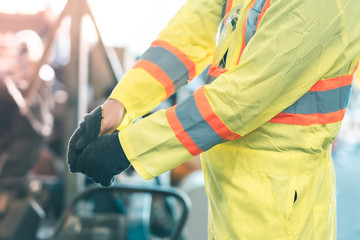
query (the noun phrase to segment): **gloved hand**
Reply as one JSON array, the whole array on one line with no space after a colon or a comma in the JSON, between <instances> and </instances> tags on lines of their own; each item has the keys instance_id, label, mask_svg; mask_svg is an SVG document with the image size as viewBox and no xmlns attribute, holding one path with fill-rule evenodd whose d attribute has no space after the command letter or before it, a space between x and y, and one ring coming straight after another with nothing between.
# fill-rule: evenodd
<instances>
[{"instance_id":1,"label":"gloved hand","mask_svg":"<svg viewBox=\"0 0 360 240\"><path fill-rule=\"evenodd\" d=\"M113 133L108 135L99 136L92 140L79 155L77 161L74 163L69 163L72 172L80 172L86 175L91 178L94 182L99 183L104 186L109 186L115 181L115 176L130 167L130 163L127 158L120 144L117 133Z\"/></svg>"},{"instance_id":2,"label":"gloved hand","mask_svg":"<svg viewBox=\"0 0 360 240\"><path fill-rule=\"evenodd\" d=\"M71 171L73 172L76 170L72 168L77 165L76 164L78 156L92 140L99 136L103 117L102 114L102 109L99 105L98 107L94 109L91 113L85 115L83 121L80 122L78 127L70 138L67 151L67 160Z\"/></svg>"}]
</instances>

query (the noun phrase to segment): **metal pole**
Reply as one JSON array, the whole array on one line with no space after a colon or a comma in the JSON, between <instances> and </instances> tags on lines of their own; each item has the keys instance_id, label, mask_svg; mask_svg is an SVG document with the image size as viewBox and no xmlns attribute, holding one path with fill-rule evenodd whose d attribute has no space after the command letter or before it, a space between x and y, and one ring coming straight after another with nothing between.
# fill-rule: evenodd
<instances>
[{"instance_id":1,"label":"metal pole","mask_svg":"<svg viewBox=\"0 0 360 240\"><path fill-rule=\"evenodd\" d=\"M69 12L71 19L70 38L71 36L71 58L69 63L66 67L64 83L65 83L69 97L67 104L67 115L65 119L65 128L64 139L66 144L76 127L79 121L79 117L86 113L87 103L87 99L86 95L87 89L87 67L87 54L83 53L86 49L82 48L83 45L81 36L82 28L82 18L84 14L83 9L86 0L69 0ZM78 185L83 183L83 175L77 175L70 173L67 169L65 188L65 202L67 205L77 191L80 186Z\"/></svg>"}]
</instances>

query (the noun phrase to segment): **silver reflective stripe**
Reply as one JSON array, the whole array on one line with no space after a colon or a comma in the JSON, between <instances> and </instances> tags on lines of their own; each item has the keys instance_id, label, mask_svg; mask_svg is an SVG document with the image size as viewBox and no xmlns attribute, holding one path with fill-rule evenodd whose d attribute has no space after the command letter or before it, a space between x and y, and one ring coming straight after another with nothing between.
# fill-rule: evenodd
<instances>
[{"instance_id":1,"label":"silver reflective stripe","mask_svg":"<svg viewBox=\"0 0 360 240\"><path fill-rule=\"evenodd\" d=\"M225 2L222 9L222 18L225 16L226 12L227 0L223 1Z\"/></svg>"},{"instance_id":2,"label":"silver reflective stripe","mask_svg":"<svg viewBox=\"0 0 360 240\"><path fill-rule=\"evenodd\" d=\"M214 130L204 119L198 109L193 95L189 97L175 108L175 113L183 128L190 137L195 144L203 151L205 151L218 144L226 141L217 134Z\"/></svg>"},{"instance_id":3,"label":"silver reflective stripe","mask_svg":"<svg viewBox=\"0 0 360 240\"><path fill-rule=\"evenodd\" d=\"M155 64L162 69L165 74L171 79L174 84L176 90L185 85L186 85L189 79L189 71L185 65L178 57L168 50L162 47L154 47L150 47L139 59L147 60Z\"/></svg>"},{"instance_id":4,"label":"silver reflective stripe","mask_svg":"<svg viewBox=\"0 0 360 240\"><path fill-rule=\"evenodd\" d=\"M256 31L256 27L258 22L258 17L261 13L265 4L266 0L257 0L252 9L251 7L249 10L248 16L246 20L245 37L245 45L247 45L247 44L254 35Z\"/></svg>"},{"instance_id":5,"label":"silver reflective stripe","mask_svg":"<svg viewBox=\"0 0 360 240\"><path fill-rule=\"evenodd\" d=\"M217 77L209 75L208 75L206 83L209 84L213 82Z\"/></svg>"},{"instance_id":6,"label":"silver reflective stripe","mask_svg":"<svg viewBox=\"0 0 360 240\"><path fill-rule=\"evenodd\" d=\"M352 85L351 85L341 87L325 91L309 91L299 99L292 105L283 111L284 113L305 114L310 114L319 113L324 114L338 111L343 109L347 107Z\"/></svg>"},{"instance_id":7,"label":"silver reflective stripe","mask_svg":"<svg viewBox=\"0 0 360 240\"><path fill-rule=\"evenodd\" d=\"M267 0L257 0L253 7L253 9L259 12L259 14L262 12L264 5L266 1Z\"/></svg>"}]
</instances>

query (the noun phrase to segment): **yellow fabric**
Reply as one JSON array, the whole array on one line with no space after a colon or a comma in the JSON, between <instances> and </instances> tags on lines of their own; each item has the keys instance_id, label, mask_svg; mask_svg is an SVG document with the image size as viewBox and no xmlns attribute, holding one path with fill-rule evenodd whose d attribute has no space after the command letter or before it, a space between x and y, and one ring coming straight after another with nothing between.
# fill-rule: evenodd
<instances>
[{"instance_id":1,"label":"yellow fabric","mask_svg":"<svg viewBox=\"0 0 360 240\"><path fill-rule=\"evenodd\" d=\"M164 30L160 32L158 39L166 41L180 49L192 60L196 63L196 75L200 74L213 59L216 51L216 38L215 38L220 21L222 17L222 9L224 2L223 0L212 0L208 1L200 0L190 0L182 7Z\"/></svg>"},{"instance_id":2,"label":"yellow fabric","mask_svg":"<svg viewBox=\"0 0 360 240\"><path fill-rule=\"evenodd\" d=\"M119 139L128 159L129 159L136 170L144 179L148 180L168 170L173 168L190 159L192 156L188 151L179 151L179 147L182 146L174 134L167 121L164 110L160 110L155 113L135 123L130 127L126 128L119 133ZM140 133L137 132L141 131L141 138L133 137ZM161 165L154 164L155 162Z\"/></svg>"},{"instance_id":3,"label":"yellow fabric","mask_svg":"<svg viewBox=\"0 0 360 240\"><path fill-rule=\"evenodd\" d=\"M348 47L348 41L358 43L359 39L350 39L340 33L343 26L348 32L353 30L355 23L344 26L338 12L337 1L323 2L326 7L317 2L308 5L306 1L300 4L294 0L290 5L287 1L273 0L257 29L255 36L250 41L243 52L239 64L234 65L234 61L229 60L226 66L229 71L222 75L210 85L205 86L205 90L213 108L217 114L228 126L233 131L243 136L257 128L291 105L309 90L318 80L335 77L352 73L359 53ZM237 27L233 36L241 36L242 28ZM240 51L236 40L233 44L238 57ZM297 13L295 20L293 14L283 14L283 11ZM240 18L237 24L242 24L244 20ZM329 23L331 18L332 27L326 27ZM319 11L319 9L326 9L326 11ZM242 117L237 116L240 112ZM240 15L245 17L245 13ZM232 49L232 44L228 50Z\"/></svg>"},{"instance_id":4,"label":"yellow fabric","mask_svg":"<svg viewBox=\"0 0 360 240\"><path fill-rule=\"evenodd\" d=\"M359 66L354 76L354 79L356 86L360 87L360 66ZM358 64L360 65L360 61Z\"/></svg>"},{"instance_id":5,"label":"yellow fabric","mask_svg":"<svg viewBox=\"0 0 360 240\"><path fill-rule=\"evenodd\" d=\"M113 90L109 98L115 99L121 102L125 107L127 111L121 124L118 128L120 130L126 127L140 117L147 113L153 109L165 98L166 94L165 90L161 84L152 76L144 70L140 68L132 68L126 73L117 85Z\"/></svg>"},{"instance_id":6,"label":"yellow fabric","mask_svg":"<svg viewBox=\"0 0 360 240\"><path fill-rule=\"evenodd\" d=\"M309 155L305 158L299 153L297 158L290 158L287 153L276 155L280 158L273 162L273 157L266 156L255 150L227 146L226 157L223 156L224 152L224 146L217 146L202 155L202 160L205 176L207 191L211 193L209 198L210 202L209 232L216 239L335 239L335 187L329 188L333 184L334 180L332 165L330 158L330 149L324 153ZM312 210L316 208L324 209L322 213ZM294 204L294 194L296 190L298 198ZM215 159L222 159L221 163ZM330 209L331 205L331 211L324 212Z\"/></svg>"},{"instance_id":7,"label":"yellow fabric","mask_svg":"<svg viewBox=\"0 0 360 240\"><path fill-rule=\"evenodd\" d=\"M244 239L263 239L265 232L267 239L335 239L335 188L331 157L331 145L326 149L311 149L319 143L315 137L310 135L311 139L307 140L302 148L292 150L274 151L270 149L259 150L258 147L264 145L268 147L273 143L273 137L268 135L263 131L259 132L254 131L243 138L216 146L202 154L202 161L205 177L206 187L209 194L210 206L209 231L217 239L236 239L240 236ZM300 136L307 133L301 132L296 133L294 126L277 124L279 128L284 127L281 131L285 137L287 131L294 136ZM318 214L315 208L323 208L330 205L332 210L323 216ZM318 131L314 125L311 130L303 127L303 131ZM287 145L292 149L292 142L288 140ZM298 198L294 204L295 190ZM256 140L255 147L249 144ZM325 218L332 221L322 223ZM308 154L301 151L308 151ZM326 235L322 234L326 231Z\"/></svg>"},{"instance_id":8,"label":"yellow fabric","mask_svg":"<svg viewBox=\"0 0 360 240\"><path fill-rule=\"evenodd\" d=\"M220 144L202 154L202 161L210 207L209 220L209 239L297 239L310 240L335 239L335 214L336 210L335 183L331 155L331 145L342 123L306 126L299 126L267 122L273 117L292 104L311 88L314 83L321 79L332 78L351 73L360 57L360 0L334 0L326 1L298 0L292 1L272 0L253 37L247 45L237 65L241 48L243 23L247 11L253 0L243 1L233 1L233 7L244 4L234 33L229 40L229 54L226 64L227 72L205 87L206 96L214 112L233 131L243 136L239 139ZM192 157L176 137L167 120L163 109L119 132L119 138L126 154L136 170L146 180L171 169ZM222 8L225 1L215 0L190 0L159 35L159 39L169 42L188 55L196 63L197 75L216 55L215 38L218 25L221 21ZM158 103L165 93L147 74L136 71L125 76L114 91L111 97L125 102L128 114L135 116L148 110ZM142 101L147 92L150 100ZM143 84L150 89L139 89ZM154 83L157 87L149 87Z\"/></svg>"}]
</instances>

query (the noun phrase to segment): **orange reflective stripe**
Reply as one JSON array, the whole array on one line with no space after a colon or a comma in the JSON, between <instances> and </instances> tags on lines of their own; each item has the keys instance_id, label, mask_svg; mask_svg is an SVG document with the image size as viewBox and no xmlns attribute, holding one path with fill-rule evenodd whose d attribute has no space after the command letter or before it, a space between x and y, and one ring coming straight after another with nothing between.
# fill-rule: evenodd
<instances>
[{"instance_id":1,"label":"orange reflective stripe","mask_svg":"<svg viewBox=\"0 0 360 240\"><path fill-rule=\"evenodd\" d=\"M341 76L336 78L321 80L316 83L310 90L311 91L324 91L333 89L344 86L351 85L353 80L353 75L355 72L359 64L357 64L352 74L346 75Z\"/></svg>"},{"instance_id":2,"label":"orange reflective stripe","mask_svg":"<svg viewBox=\"0 0 360 240\"><path fill-rule=\"evenodd\" d=\"M243 24L242 29L242 34L243 40L242 38L242 43L239 55L237 62L237 64L239 63L240 59L248 41L252 38L253 35L248 37L250 38L248 39L246 39L246 31L248 26L248 22L249 14L250 10L253 9L258 0L254 0L250 7L247 10ZM257 17L256 21L257 21L255 26L254 27L254 35L260 22L263 16L266 11L270 6L270 0L266 0L266 1L262 6L261 12ZM260 9L254 9L255 12L260 12ZM256 6L258 7L261 7L262 2L260 2L260 6ZM252 18L251 18L252 20L254 19Z\"/></svg>"},{"instance_id":3,"label":"orange reflective stripe","mask_svg":"<svg viewBox=\"0 0 360 240\"><path fill-rule=\"evenodd\" d=\"M166 73L165 74L161 68L160 68L155 64L149 61L145 60L140 60L131 68L141 68L148 72L151 75L156 79L164 86L166 93L166 98L170 96L174 93L175 89L175 87L172 81L168 76Z\"/></svg>"},{"instance_id":4,"label":"orange reflective stripe","mask_svg":"<svg viewBox=\"0 0 360 240\"><path fill-rule=\"evenodd\" d=\"M228 14L230 12L232 5L233 1L232 0L228 0L226 4L225 14L224 15Z\"/></svg>"},{"instance_id":5,"label":"orange reflective stripe","mask_svg":"<svg viewBox=\"0 0 360 240\"><path fill-rule=\"evenodd\" d=\"M165 41L160 40L156 40L150 45L155 47L157 47L156 46L165 48L166 49L173 53L179 60L183 62L183 63L187 68L189 72L189 81L190 81L194 78L196 73L195 64L187 55L178 49L167 42Z\"/></svg>"},{"instance_id":6,"label":"orange reflective stripe","mask_svg":"<svg viewBox=\"0 0 360 240\"><path fill-rule=\"evenodd\" d=\"M344 86L351 85L353 80L353 75L347 75L336 78L335 78L323 80L318 81L310 90L311 91L324 91L333 89Z\"/></svg>"},{"instance_id":7,"label":"orange reflective stripe","mask_svg":"<svg viewBox=\"0 0 360 240\"><path fill-rule=\"evenodd\" d=\"M266 0L266 1L262 10L261 14L259 14L258 19L257 25L256 28L257 28L263 16L263 15L269 7L270 5L270 0Z\"/></svg>"},{"instance_id":8,"label":"orange reflective stripe","mask_svg":"<svg viewBox=\"0 0 360 240\"><path fill-rule=\"evenodd\" d=\"M242 40L242 44L239 56L237 63L238 64L242 55L243 52L245 48L245 37L246 23L247 17L248 19L249 9L246 14L244 23L243 24L242 35L243 39Z\"/></svg>"},{"instance_id":9,"label":"orange reflective stripe","mask_svg":"<svg viewBox=\"0 0 360 240\"><path fill-rule=\"evenodd\" d=\"M227 69L223 69L213 65L211 65L209 69L208 75L215 77L217 77L226 72L227 71L228 71Z\"/></svg>"},{"instance_id":10,"label":"orange reflective stripe","mask_svg":"<svg viewBox=\"0 0 360 240\"><path fill-rule=\"evenodd\" d=\"M324 124L335 123L341 121L344 117L346 109L346 108L335 112L323 114L319 113L309 114L296 114L284 113L280 113L268 122L270 122L288 124L297 125L301 125L306 126L318 124Z\"/></svg>"},{"instance_id":11,"label":"orange reflective stripe","mask_svg":"<svg viewBox=\"0 0 360 240\"><path fill-rule=\"evenodd\" d=\"M245 42L245 33L247 22L248 17L250 9L255 5L256 1L257 0L254 0L250 7L248 9L243 23L242 34L243 39L242 40L242 44L239 56L237 63L238 64L240 60L242 54L244 50L246 45Z\"/></svg>"},{"instance_id":12,"label":"orange reflective stripe","mask_svg":"<svg viewBox=\"0 0 360 240\"><path fill-rule=\"evenodd\" d=\"M175 113L175 106L173 106L166 110L166 116L169 123L177 138L181 143L189 152L191 155L195 156L203 152L193 141L187 133L183 128Z\"/></svg>"},{"instance_id":13,"label":"orange reflective stripe","mask_svg":"<svg viewBox=\"0 0 360 240\"><path fill-rule=\"evenodd\" d=\"M195 102L203 118L213 129L220 137L227 140L231 140L236 139L241 137L241 136L231 131L213 111L209 102L205 95L204 86L200 88L194 93Z\"/></svg>"},{"instance_id":14,"label":"orange reflective stripe","mask_svg":"<svg viewBox=\"0 0 360 240\"><path fill-rule=\"evenodd\" d=\"M343 120L345 114L348 98L346 98L350 93L350 91L353 79L353 76L358 66L357 64L352 74L340 76L336 78L327 79L323 80L319 80L305 95L298 100L294 108L293 105L289 107L269 121L272 122L299 125L304 125L306 126L314 124L325 124L338 122ZM310 102L305 104L305 106L312 104L320 104L317 109L319 111L318 113L309 113L309 114L289 112L295 109L300 109L301 103L306 100ZM339 107L344 107L341 109L327 113L319 113L323 110L328 109L326 110L332 109L332 107L338 108ZM315 95L308 94L312 92L319 92L315 94L319 99L311 103L311 99L310 97ZM333 94L336 99L339 98L339 103L332 105L328 104L334 104L334 102L330 103L332 101L328 97L332 97ZM325 94L330 91L333 92L329 95ZM311 109L309 106L307 109Z\"/></svg>"}]
</instances>

